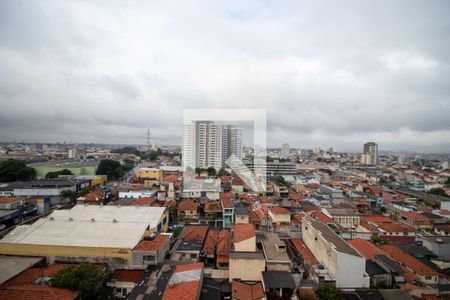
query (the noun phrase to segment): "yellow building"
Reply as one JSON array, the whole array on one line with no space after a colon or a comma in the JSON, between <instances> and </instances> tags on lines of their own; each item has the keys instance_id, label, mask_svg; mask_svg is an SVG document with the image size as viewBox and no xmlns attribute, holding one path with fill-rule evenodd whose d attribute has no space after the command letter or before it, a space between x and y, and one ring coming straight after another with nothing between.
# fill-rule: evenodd
<instances>
[{"instance_id":1,"label":"yellow building","mask_svg":"<svg viewBox=\"0 0 450 300\"><path fill-rule=\"evenodd\" d=\"M154 168L141 168L137 171L136 175L136 179L144 180L144 184L147 185L151 185L162 182L163 176L163 171L162 169Z\"/></svg>"},{"instance_id":2,"label":"yellow building","mask_svg":"<svg viewBox=\"0 0 450 300\"><path fill-rule=\"evenodd\" d=\"M229 279L230 283L233 279L236 279L246 281L262 281L262 272L265 271L266 262L264 256L261 252L231 252L229 258Z\"/></svg>"},{"instance_id":3,"label":"yellow building","mask_svg":"<svg viewBox=\"0 0 450 300\"><path fill-rule=\"evenodd\" d=\"M77 205L69 210L57 210L48 216L40 219L31 225L22 225L17 227L0 240L0 254L11 255L36 256L44 256L52 260L67 262L106 262L116 267L126 267L132 264L132 249L146 236L157 231L166 231L168 226L168 213L164 207L122 206L111 206Z\"/></svg>"},{"instance_id":4,"label":"yellow building","mask_svg":"<svg viewBox=\"0 0 450 300\"><path fill-rule=\"evenodd\" d=\"M286 208L280 207L274 207L269 209L268 213L271 219L273 224L290 224L291 220L291 216L290 212Z\"/></svg>"}]
</instances>

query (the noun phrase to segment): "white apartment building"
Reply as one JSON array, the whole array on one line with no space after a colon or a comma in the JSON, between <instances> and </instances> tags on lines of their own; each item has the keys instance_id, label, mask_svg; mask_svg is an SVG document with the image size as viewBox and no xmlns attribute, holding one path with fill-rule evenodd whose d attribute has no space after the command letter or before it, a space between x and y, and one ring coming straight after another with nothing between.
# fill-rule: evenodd
<instances>
[{"instance_id":1,"label":"white apartment building","mask_svg":"<svg viewBox=\"0 0 450 300\"><path fill-rule=\"evenodd\" d=\"M290 153L290 145L288 143L284 143L282 146L280 156L282 158L288 158Z\"/></svg>"},{"instance_id":2,"label":"white apartment building","mask_svg":"<svg viewBox=\"0 0 450 300\"><path fill-rule=\"evenodd\" d=\"M364 144L363 149L363 153L361 159L361 163L367 165L376 165L378 162L378 145L373 142L369 142Z\"/></svg>"},{"instance_id":3,"label":"white apartment building","mask_svg":"<svg viewBox=\"0 0 450 300\"><path fill-rule=\"evenodd\" d=\"M212 121L194 121L190 124L185 124L183 132L183 141L182 158L183 166L194 168L198 167L203 168L213 167L217 170L226 166L226 160L233 154L242 159L242 129L229 125L220 125L216 124Z\"/></svg>"},{"instance_id":4,"label":"white apartment building","mask_svg":"<svg viewBox=\"0 0 450 300\"><path fill-rule=\"evenodd\" d=\"M331 276L335 279L337 287L346 289L361 288L369 288L370 284L370 280L369 276L365 271L366 260L354 249L325 224L311 218L305 217L302 221L302 237L304 242L314 255L319 262L327 269Z\"/></svg>"}]
</instances>

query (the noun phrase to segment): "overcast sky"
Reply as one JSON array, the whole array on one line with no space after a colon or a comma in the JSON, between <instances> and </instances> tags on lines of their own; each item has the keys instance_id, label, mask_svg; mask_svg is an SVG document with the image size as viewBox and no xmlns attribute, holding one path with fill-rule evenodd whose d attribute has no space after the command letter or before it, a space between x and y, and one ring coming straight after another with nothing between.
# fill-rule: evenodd
<instances>
[{"instance_id":1,"label":"overcast sky","mask_svg":"<svg viewBox=\"0 0 450 300\"><path fill-rule=\"evenodd\" d=\"M361 150L365 141L377 141L381 150L405 150L429 152L450 152L450 1L205 1L60 1L0 0L0 141L18 140L56 142L145 143L147 128L151 128L152 136L163 144L181 144L182 118L184 108L267 108L269 146L279 146L286 141L293 147L333 147L337 150Z\"/></svg>"}]
</instances>

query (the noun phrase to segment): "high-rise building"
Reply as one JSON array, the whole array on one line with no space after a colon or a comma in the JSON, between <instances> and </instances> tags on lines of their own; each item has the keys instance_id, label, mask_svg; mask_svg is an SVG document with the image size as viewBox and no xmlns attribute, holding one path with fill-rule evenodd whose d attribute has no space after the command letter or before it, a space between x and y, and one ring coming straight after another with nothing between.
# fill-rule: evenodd
<instances>
[{"instance_id":1,"label":"high-rise building","mask_svg":"<svg viewBox=\"0 0 450 300\"><path fill-rule=\"evenodd\" d=\"M369 165L376 165L378 162L378 145L374 142L369 142L364 144L363 149L363 153L361 159L362 164Z\"/></svg>"},{"instance_id":2,"label":"high-rise building","mask_svg":"<svg viewBox=\"0 0 450 300\"><path fill-rule=\"evenodd\" d=\"M190 124L184 124L182 159L184 167L198 168L204 168L213 167L217 170L226 166L226 160L233 154L242 159L242 129L229 125L220 125L216 124L212 121L194 121Z\"/></svg>"},{"instance_id":3,"label":"high-rise building","mask_svg":"<svg viewBox=\"0 0 450 300\"><path fill-rule=\"evenodd\" d=\"M280 156L282 158L288 158L290 153L290 145L288 143L284 143L282 146Z\"/></svg>"}]
</instances>

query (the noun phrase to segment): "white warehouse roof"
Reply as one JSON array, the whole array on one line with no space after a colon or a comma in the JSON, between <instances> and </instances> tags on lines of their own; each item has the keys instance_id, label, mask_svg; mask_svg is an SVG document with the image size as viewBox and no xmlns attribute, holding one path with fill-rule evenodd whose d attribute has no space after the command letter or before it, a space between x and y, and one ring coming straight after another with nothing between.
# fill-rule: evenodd
<instances>
[{"instance_id":1,"label":"white warehouse roof","mask_svg":"<svg viewBox=\"0 0 450 300\"><path fill-rule=\"evenodd\" d=\"M45 218L42 218L30 225L22 225L17 227L4 237L0 242L9 243L44 245L77 246L86 247L99 247L122 248L130 249L137 245L147 228L147 227L155 229L166 207L122 206L75 205L71 210L57 210Z\"/></svg>"}]
</instances>

